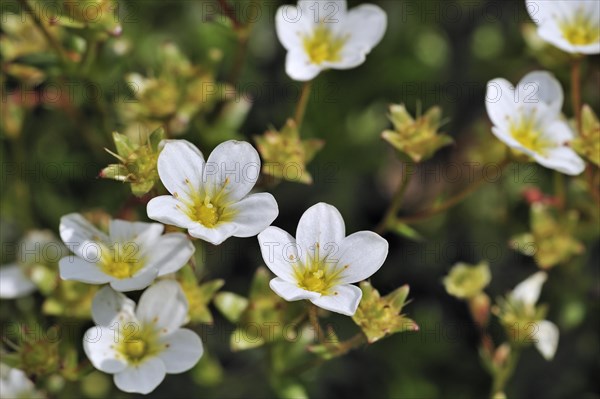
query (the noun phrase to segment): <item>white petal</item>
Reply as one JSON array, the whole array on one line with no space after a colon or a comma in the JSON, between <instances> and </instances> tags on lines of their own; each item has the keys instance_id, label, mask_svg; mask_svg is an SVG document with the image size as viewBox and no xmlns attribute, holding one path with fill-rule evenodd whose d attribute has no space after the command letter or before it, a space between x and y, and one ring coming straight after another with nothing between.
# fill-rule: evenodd
<instances>
[{"instance_id":1,"label":"white petal","mask_svg":"<svg viewBox=\"0 0 600 399\"><path fill-rule=\"evenodd\" d=\"M345 228L344 221L340 213L335 207L325 203L318 203L304 212L297 226L296 237L297 242L302 252L299 255L304 259L317 257L321 260L325 259L329 254L338 250L345 236Z\"/></svg>"},{"instance_id":2,"label":"white petal","mask_svg":"<svg viewBox=\"0 0 600 399\"><path fill-rule=\"evenodd\" d=\"M163 184L173 196L181 198L186 202L193 202L191 198L192 192L200 192L201 189L202 175L205 162L201 153L196 146L186 140L167 140L160 154L158 160L158 173Z\"/></svg>"},{"instance_id":3,"label":"white petal","mask_svg":"<svg viewBox=\"0 0 600 399\"><path fill-rule=\"evenodd\" d=\"M152 248L149 249L145 255L148 259L148 267L157 268L159 277L160 276L175 272L183 267L190 259L195 252L195 248L192 243L184 233L168 233L158 239Z\"/></svg>"},{"instance_id":4,"label":"white petal","mask_svg":"<svg viewBox=\"0 0 600 399\"><path fill-rule=\"evenodd\" d=\"M268 193L259 193L249 195L238 202L227 207L226 210L227 213L232 212L233 216L233 223L237 225L237 229L234 234L237 237L248 237L255 236L269 226L276 218L279 212L277 203L274 197Z\"/></svg>"},{"instance_id":5,"label":"white petal","mask_svg":"<svg viewBox=\"0 0 600 399\"><path fill-rule=\"evenodd\" d=\"M345 24L347 32L350 35L347 44L345 45L363 54L369 53L382 39L385 33L387 26L387 14L378 6L371 4L363 4L351 9L347 14Z\"/></svg>"},{"instance_id":6,"label":"white petal","mask_svg":"<svg viewBox=\"0 0 600 399\"><path fill-rule=\"evenodd\" d=\"M254 186L260 174L260 158L258 153L252 145L243 141L229 140L218 145L212 152L207 160L203 178L206 193L212 199L219 195L219 204L227 204L237 202L249 193Z\"/></svg>"},{"instance_id":7,"label":"white petal","mask_svg":"<svg viewBox=\"0 0 600 399\"><path fill-rule=\"evenodd\" d=\"M305 299L313 300L319 298L321 295L318 293L305 290L300 288L295 284L286 281L278 277L270 280L270 288L278 295L287 301L293 301Z\"/></svg>"},{"instance_id":8,"label":"white petal","mask_svg":"<svg viewBox=\"0 0 600 399\"><path fill-rule=\"evenodd\" d=\"M485 102L488 115L494 125L502 129L502 131L507 131L509 126L509 117L514 115L516 113L517 105L515 98L515 94L514 87L507 80L500 78L496 78L487 83L487 88Z\"/></svg>"},{"instance_id":9,"label":"white petal","mask_svg":"<svg viewBox=\"0 0 600 399\"><path fill-rule=\"evenodd\" d=\"M161 224L155 223L131 222L123 220L114 219L110 221L109 230L109 236L112 242L127 243L133 241L140 244L151 245L162 233L165 227Z\"/></svg>"},{"instance_id":10,"label":"white petal","mask_svg":"<svg viewBox=\"0 0 600 399\"><path fill-rule=\"evenodd\" d=\"M0 298L9 299L16 298L28 295L37 289L36 285L24 274L22 268L16 264L9 264L11 265L0 266Z\"/></svg>"},{"instance_id":11,"label":"white petal","mask_svg":"<svg viewBox=\"0 0 600 399\"><path fill-rule=\"evenodd\" d=\"M73 280L91 284L106 284L114 278L106 274L94 263L88 262L76 256L68 256L63 258L59 262L59 269L60 277L64 280Z\"/></svg>"},{"instance_id":12,"label":"white petal","mask_svg":"<svg viewBox=\"0 0 600 399\"><path fill-rule=\"evenodd\" d=\"M301 8L289 5L285 5L278 8L276 15L276 31L278 38L283 46L288 50L294 49L298 49L302 47L302 37L310 34L313 24L311 21L311 16L304 12L303 12Z\"/></svg>"},{"instance_id":13,"label":"white petal","mask_svg":"<svg viewBox=\"0 0 600 399\"><path fill-rule=\"evenodd\" d=\"M143 323L153 323L162 330L162 334L168 334L178 329L185 321L187 317L188 305L186 298L179 285L175 280L162 280L145 290L140 299L136 312L137 318Z\"/></svg>"},{"instance_id":14,"label":"white petal","mask_svg":"<svg viewBox=\"0 0 600 399\"><path fill-rule=\"evenodd\" d=\"M186 229L192 227L195 223L184 211L187 206L176 198L168 195L154 197L147 205L147 213L149 218L166 224L172 225Z\"/></svg>"},{"instance_id":15,"label":"white petal","mask_svg":"<svg viewBox=\"0 0 600 399\"><path fill-rule=\"evenodd\" d=\"M86 258L88 255L85 250L89 246L85 244L97 242L101 242L105 243L109 242L107 235L94 226L81 215L76 213L72 213L61 217L59 229L61 238L68 248L82 258Z\"/></svg>"},{"instance_id":16,"label":"white petal","mask_svg":"<svg viewBox=\"0 0 600 399\"><path fill-rule=\"evenodd\" d=\"M496 127L492 127L492 132L496 138L497 138L505 144L511 148L521 151L528 155L533 156L534 152L527 148L526 148L513 137L510 133L510 131L504 128Z\"/></svg>"},{"instance_id":17,"label":"white petal","mask_svg":"<svg viewBox=\"0 0 600 399\"><path fill-rule=\"evenodd\" d=\"M199 238L205 241L209 242L214 245L219 245L229 238L233 236L237 230L239 226L234 223L228 222L219 222L216 226L212 228L208 228L199 223L197 223L189 229L189 233L192 237Z\"/></svg>"},{"instance_id":18,"label":"white petal","mask_svg":"<svg viewBox=\"0 0 600 399\"><path fill-rule=\"evenodd\" d=\"M110 326L117 321L121 322L130 320L134 317L135 302L127 297L123 294L114 290L109 286L105 286L97 292L92 301L92 319L97 325L104 326Z\"/></svg>"},{"instance_id":19,"label":"white petal","mask_svg":"<svg viewBox=\"0 0 600 399\"><path fill-rule=\"evenodd\" d=\"M340 284L356 283L368 278L376 272L383 264L387 256L389 244L386 240L374 232L368 231L362 231L350 235L343 240L340 246L339 254L332 254L333 258L339 256L337 267L348 267L340 276Z\"/></svg>"},{"instance_id":20,"label":"white petal","mask_svg":"<svg viewBox=\"0 0 600 399\"><path fill-rule=\"evenodd\" d=\"M537 162L543 166L571 176L575 176L581 174L585 169L585 162L571 147L561 146L548 151L548 153L542 155L536 154L534 157Z\"/></svg>"},{"instance_id":21,"label":"white petal","mask_svg":"<svg viewBox=\"0 0 600 399\"><path fill-rule=\"evenodd\" d=\"M147 287L155 280L158 275L158 270L154 267L149 267L147 266L132 277L123 279L113 279L110 283L111 287L116 291L125 292L141 290Z\"/></svg>"},{"instance_id":22,"label":"white petal","mask_svg":"<svg viewBox=\"0 0 600 399\"><path fill-rule=\"evenodd\" d=\"M121 356L115 348L118 341L118 332L105 326L96 326L87 330L83 338L83 347L87 356L94 367L104 372L112 374L123 371L127 366L125 359Z\"/></svg>"},{"instance_id":23,"label":"white petal","mask_svg":"<svg viewBox=\"0 0 600 399\"><path fill-rule=\"evenodd\" d=\"M164 337L161 341L166 347L165 351L160 352L158 356L163 360L167 373L171 374L182 373L194 367L200 359L203 354L203 346L200 337L194 332L188 329L180 329Z\"/></svg>"},{"instance_id":24,"label":"white petal","mask_svg":"<svg viewBox=\"0 0 600 399\"><path fill-rule=\"evenodd\" d=\"M115 384L121 391L133 393L147 394L151 392L164 380L166 374L164 362L157 357L155 358L151 358L135 366L131 365L124 370L114 375L114 380Z\"/></svg>"},{"instance_id":25,"label":"white petal","mask_svg":"<svg viewBox=\"0 0 600 399\"><path fill-rule=\"evenodd\" d=\"M321 71L322 67L310 61L304 49L293 49L287 52L285 69L289 77L297 81L309 81L315 78Z\"/></svg>"},{"instance_id":26,"label":"white petal","mask_svg":"<svg viewBox=\"0 0 600 399\"><path fill-rule=\"evenodd\" d=\"M332 293L331 295L324 295L315 299L311 299L311 302L317 306L327 310L349 316L354 315L362 297L362 292L359 287L352 285L339 285L331 289Z\"/></svg>"},{"instance_id":27,"label":"white petal","mask_svg":"<svg viewBox=\"0 0 600 399\"><path fill-rule=\"evenodd\" d=\"M563 102L563 91L561 86L557 79L551 73L544 71L533 71L524 76L518 84L518 101L533 104L540 102L544 102L555 116L560 114Z\"/></svg>"},{"instance_id":28,"label":"white petal","mask_svg":"<svg viewBox=\"0 0 600 399\"><path fill-rule=\"evenodd\" d=\"M543 138L554 142L561 146L565 144L570 142L575 136L573 131L566 122L560 119L556 119L551 122L546 124L543 133L544 134Z\"/></svg>"},{"instance_id":29,"label":"white petal","mask_svg":"<svg viewBox=\"0 0 600 399\"><path fill-rule=\"evenodd\" d=\"M534 274L528 278L517 285L510 294L512 299L516 300L528 305L535 305L539 298L542 286L547 278L547 274L541 271Z\"/></svg>"},{"instance_id":30,"label":"white petal","mask_svg":"<svg viewBox=\"0 0 600 399\"><path fill-rule=\"evenodd\" d=\"M264 261L268 268L277 276L288 282L293 283L295 280L293 273L293 267L299 258L296 241L292 236L280 228L271 226L267 228L258 235L258 239L261 252Z\"/></svg>"},{"instance_id":31,"label":"white petal","mask_svg":"<svg viewBox=\"0 0 600 399\"><path fill-rule=\"evenodd\" d=\"M536 340L535 345L538 350L546 360L551 360L554 356L557 349L559 338L559 330L557 326L553 323L546 320L541 321L537 322L537 329L535 338Z\"/></svg>"}]
</instances>

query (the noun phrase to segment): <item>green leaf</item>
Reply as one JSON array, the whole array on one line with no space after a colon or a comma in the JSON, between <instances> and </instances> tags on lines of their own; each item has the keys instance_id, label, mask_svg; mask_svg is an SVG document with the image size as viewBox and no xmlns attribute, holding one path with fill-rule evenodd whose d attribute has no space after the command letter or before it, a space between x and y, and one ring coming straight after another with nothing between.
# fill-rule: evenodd
<instances>
[{"instance_id":1,"label":"green leaf","mask_svg":"<svg viewBox=\"0 0 600 399\"><path fill-rule=\"evenodd\" d=\"M242 314L248 305L248 299L234 293L228 292L221 292L215 296L214 303L217 308L230 322L234 323L238 322Z\"/></svg>"}]
</instances>

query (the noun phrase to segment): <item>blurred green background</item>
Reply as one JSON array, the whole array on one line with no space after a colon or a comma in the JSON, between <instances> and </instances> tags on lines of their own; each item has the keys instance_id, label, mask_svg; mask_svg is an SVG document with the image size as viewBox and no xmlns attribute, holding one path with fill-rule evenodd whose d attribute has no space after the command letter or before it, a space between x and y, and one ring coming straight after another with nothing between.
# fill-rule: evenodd
<instances>
[{"instance_id":1,"label":"blurred green background","mask_svg":"<svg viewBox=\"0 0 600 399\"><path fill-rule=\"evenodd\" d=\"M388 127L387 108L390 103L404 103L411 112L440 104L447 122L441 129L455 138L456 145L445 148L419 170L408 189L401 215L422 209L442 191L452 192L468 184L468 176L453 182L443 176L447 164L469 161L490 162L500 146L491 134L484 103L486 81L502 76L515 83L530 70L547 69L555 74L569 93L569 68L566 56L531 39L531 24L523 1L374 1L388 13L388 33L362 66L350 71L328 71L317 78L302 130L303 138L323 138L327 144L308 167L315 180L311 186L287 182L262 186L276 196L281 213L273 224L293 233L303 211L320 200L335 205L345 218L348 233L374 228L382 218L400 174L398 158L379 134ZM480 364L477 351L478 337L465 304L447 295L440 281L455 262L489 260L493 277L488 293L494 299L537 270L534 260L508 248L508 240L515 234L528 231L529 209L522 196L524 186L538 186L545 192L552 192L551 172L540 167L523 165L508 170L498 182L488 184L448 213L414 226L426 238L419 243L387 233L391 251L383 268L370 279L383 295L404 284L410 284L412 301L404 311L422 327L419 333L400 333L301 375L310 397L351 398L475 398L488 396L491 380ZM2 244L13 243L29 228L47 228L57 232L60 217L67 213L102 209L114 216L123 216L123 206L131 196L129 185L96 178L100 170L115 160L102 147L114 149L110 133L126 128L118 110L128 93L124 75L133 71L149 77L158 69L157 48L166 41L174 43L194 64L214 64L217 81L225 82L235 61L237 39L229 24L218 18L216 1L177 0L121 2L122 36L104 41L84 80L75 77L73 104L83 117L74 119L59 102L40 102L27 109L18 138L2 132ZM550 306L548 319L558 323L561 333L556 359L547 363L533 348L525 351L507 391L508 398L600 398L598 378L600 374L599 307L600 294L598 226L584 218L579 229L587 251L568 264L552 269L540 301ZM252 99L252 106L237 135L250 141L271 126L280 127L293 113L301 85L288 79L284 69L285 51L275 36L273 16L281 1L259 2L261 11L251 32L246 60L235 86L242 98ZM228 343L232 326L215 311L215 326L200 329L208 352L220 365L201 363L193 372L167 378L149 397L186 397L231 398L276 396L269 385L266 352L262 349L231 353ZM247 296L249 280L262 261L256 239L230 239L220 247L204 246L199 255L200 274L226 280L225 289ZM111 387L113 382L97 373L80 383L68 383L60 397L129 397ZM210 113L205 120L192 120L181 136L197 144L206 155L225 136L213 130ZM600 103L599 56L588 57L583 66L583 99L597 111ZM3 325L36 311L40 297L1 302L0 315ZM65 85L51 59L38 61L49 77L29 90L40 92ZM333 324L341 337L349 337L358 330L349 319L332 314L325 322ZM3 75L3 90L27 96L14 77ZM144 204L133 202L124 216L147 220ZM100 86L101 100L93 101L84 94L86 81ZM248 1L229 1L242 17L248 12ZM90 135L99 152L91 149L83 135ZM500 326L492 324L492 336L502 337ZM567 93L564 113L572 115ZM3 250L3 263L10 261L10 254ZM58 175L48 168L58 164ZM362 3L349 0L349 7Z\"/></svg>"}]
</instances>

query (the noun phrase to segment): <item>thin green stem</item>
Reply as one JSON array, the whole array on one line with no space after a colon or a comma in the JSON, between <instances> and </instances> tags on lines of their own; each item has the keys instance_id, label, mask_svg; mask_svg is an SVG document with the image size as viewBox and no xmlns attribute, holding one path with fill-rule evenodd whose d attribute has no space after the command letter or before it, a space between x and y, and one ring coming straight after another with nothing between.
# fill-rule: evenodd
<instances>
[{"instance_id":1,"label":"thin green stem","mask_svg":"<svg viewBox=\"0 0 600 399\"><path fill-rule=\"evenodd\" d=\"M302 88L300 97L296 107L294 119L299 131L302 124L305 115L306 109L310 96L312 85L312 81L308 81L304 83Z\"/></svg>"},{"instance_id":2,"label":"thin green stem","mask_svg":"<svg viewBox=\"0 0 600 399\"><path fill-rule=\"evenodd\" d=\"M324 334L320 325L318 318L318 309L315 305L311 303L309 306L308 312L309 318L310 323L317 336L320 343L323 343L325 339Z\"/></svg>"},{"instance_id":3,"label":"thin green stem","mask_svg":"<svg viewBox=\"0 0 600 399\"><path fill-rule=\"evenodd\" d=\"M519 357L519 350L512 345L510 354L504 367L500 369L492 376L493 378L492 389L490 397L493 399L497 398L499 395L503 395L506 385L512 376L515 370Z\"/></svg>"},{"instance_id":4,"label":"thin green stem","mask_svg":"<svg viewBox=\"0 0 600 399\"><path fill-rule=\"evenodd\" d=\"M487 180L485 174L482 172L480 177L461 191L448 199L441 204L420 212L418 212L412 215L396 219L397 222L402 223L412 223L427 219L433 216L443 212L457 205L481 187ZM502 171L510 162L507 158L499 165L499 169Z\"/></svg>"},{"instance_id":5,"label":"thin green stem","mask_svg":"<svg viewBox=\"0 0 600 399\"><path fill-rule=\"evenodd\" d=\"M581 81L580 77L581 73L581 65L582 57L577 57L573 59L571 67L571 95L572 105L575 116L577 130L580 135L582 128L581 107Z\"/></svg>"},{"instance_id":6,"label":"thin green stem","mask_svg":"<svg viewBox=\"0 0 600 399\"><path fill-rule=\"evenodd\" d=\"M44 36L50 45L55 51L59 57L62 63L66 65L69 63L69 59L64 49L56 39L49 31L42 21L40 17L36 12L33 7L29 4L27 0L19 0L25 11L30 14L34 22L38 28Z\"/></svg>"},{"instance_id":7,"label":"thin green stem","mask_svg":"<svg viewBox=\"0 0 600 399\"><path fill-rule=\"evenodd\" d=\"M391 225L395 220L398 212L401 206L404 196L406 190L409 184L410 179L412 175L408 173L409 165L404 164L401 169L401 180L399 185L395 192L391 203L384 216L382 220L375 230L379 234L383 234L389 229Z\"/></svg>"},{"instance_id":8,"label":"thin green stem","mask_svg":"<svg viewBox=\"0 0 600 399\"><path fill-rule=\"evenodd\" d=\"M553 177L554 183L554 189L555 197L557 201L557 207L561 210L565 209L566 205L566 195L565 182L564 175L556 170Z\"/></svg>"}]
</instances>

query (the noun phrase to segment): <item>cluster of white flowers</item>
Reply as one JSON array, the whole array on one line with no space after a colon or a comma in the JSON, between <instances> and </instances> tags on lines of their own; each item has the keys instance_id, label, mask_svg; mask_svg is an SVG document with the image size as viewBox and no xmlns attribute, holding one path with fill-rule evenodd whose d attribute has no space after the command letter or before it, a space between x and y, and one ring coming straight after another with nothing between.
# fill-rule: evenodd
<instances>
[{"instance_id":1,"label":"cluster of white flowers","mask_svg":"<svg viewBox=\"0 0 600 399\"><path fill-rule=\"evenodd\" d=\"M336 207L321 202L309 208L299 220L295 238L280 228L270 226L280 213L275 198L269 193L251 193L259 177L261 164L258 152L248 142L228 141L217 146L206 161L199 149L186 140L164 140L157 167L160 180L170 194L154 198L146 205L149 219L187 230L189 236L219 245L229 238L257 236L264 262L276 276L270 283L272 290L287 301L307 300L324 309L350 316L355 313L362 296L361 290L353 284L368 278L382 266L388 254L388 242L376 233L363 231L346 236L344 221ZM116 386L123 391L146 394L154 390L168 374L185 372L193 367L203 355L203 344L195 332L181 327L187 322L188 304L179 283L168 276L184 267L194 254L194 247L188 235L176 232L164 234L164 224L111 220L106 233L76 213L63 216L60 222L60 237L73 254L62 258L59 263L60 278L92 284L108 284L99 291L93 301L92 318L97 325L86 331L83 349L95 368L113 375ZM348 11L346 0L299 0L297 6L281 6L276 13L276 32L287 53L285 68L291 79L308 82L324 70L354 68L365 62L366 56L384 37L388 17L381 8L367 3ZM569 146L575 135L561 115L563 92L559 83L549 72L531 72L514 88L503 78L488 82L486 103L494 135L510 147L531 157L541 165L569 175L578 175L586 165ZM600 53L600 1L539 1L527 0L528 9L539 28L539 35L562 50L577 54ZM32 293L37 288L19 265L13 264L0 268L0 297L11 298ZM34 395L34 387L22 371L2 367L1 393ZM546 274L538 273L517 286L511 294L513 300L532 307L536 303ZM545 320L538 323L537 347L547 359L554 355L558 341L558 328ZM122 293L145 289L137 305Z\"/></svg>"}]
</instances>

